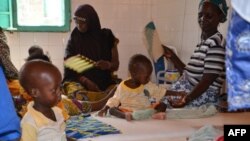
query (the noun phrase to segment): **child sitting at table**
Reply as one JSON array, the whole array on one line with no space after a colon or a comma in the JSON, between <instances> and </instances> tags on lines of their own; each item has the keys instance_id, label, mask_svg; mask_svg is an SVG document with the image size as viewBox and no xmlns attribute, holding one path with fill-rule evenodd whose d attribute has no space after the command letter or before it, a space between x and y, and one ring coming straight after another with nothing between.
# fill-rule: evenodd
<instances>
[{"instance_id":1,"label":"child sitting at table","mask_svg":"<svg viewBox=\"0 0 250 141\"><path fill-rule=\"evenodd\" d=\"M153 68L151 63L149 59L143 55L138 54L133 56L130 60L128 68L131 75L131 78L121 82L118 87L113 97L109 99L105 106L98 113L99 116L104 116L108 110L111 115L128 120L145 119L143 116L151 117L157 119L165 119L166 117L165 108L162 109L157 106L159 104L159 100L164 96L166 92L165 88L158 87L157 85L150 82L150 78ZM140 112L142 116L141 118Z\"/></svg>"},{"instance_id":2,"label":"child sitting at table","mask_svg":"<svg viewBox=\"0 0 250 141\"><path fill-rule=\"evenodd\" d=\"M22 68L21 67L19 79L22 86L26 91L33 99L28 105L28 111L24 116L21 122L22 132L22 140L26 141L27 140L41 140L66 141L65 127L64 118L62 112L59 108L55 107L57 103L61 100L61 85L62 77L59 70L52 64L44 61L38 60L30 61L26 62Z\"/></svg>"}]
</instances>

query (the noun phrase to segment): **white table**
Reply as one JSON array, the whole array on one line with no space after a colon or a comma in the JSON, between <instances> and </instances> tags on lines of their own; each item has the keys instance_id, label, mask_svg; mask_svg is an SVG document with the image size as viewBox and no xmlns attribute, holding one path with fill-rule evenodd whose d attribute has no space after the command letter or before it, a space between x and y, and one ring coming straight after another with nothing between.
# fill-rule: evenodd
<instances>
[{"instance_id":1,"label":"white table","mask_svg":"<svg viewBox=\"0 0 250 141\"><path fill-rule=\"evenodd\" d=\"M201 127L209 124L217 126L222 126L225 124L250 124L250 112L246 112L242 113L219 113L214 116L206 118L194 119L178 119L156 120L151 119L140 121L133 121L129 122L123 119L103 117L93 117L101 121L111 125L120 130L123 134L118 134L108 135L85 139L81 139L80 141L186 141L186 137L190 135L195 131Z\"/></svg>"}]
</instances>

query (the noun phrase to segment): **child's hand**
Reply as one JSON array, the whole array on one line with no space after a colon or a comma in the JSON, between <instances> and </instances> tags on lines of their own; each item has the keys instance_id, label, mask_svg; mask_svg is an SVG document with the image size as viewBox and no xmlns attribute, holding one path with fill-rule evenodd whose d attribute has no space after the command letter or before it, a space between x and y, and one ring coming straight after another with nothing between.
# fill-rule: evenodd
<instances>
[{"instance_id":1,"label":"child's hand","mask_svg":"<svg viewBox=\"0 0 250 141\"><path fill-rule=\"evenodd\" d=\"M159 112L165 112L167 107L167 105L162 102L160 102L157 106L156 104L155 110Z\"/></svg>"},{"instance_id":2,"label":"child's hand","mask_svg":"<svg viewBox=\"0 0 250 141\"><path fill-rule=\"evenodd\" d=\"M133 120L132 113L130 112L126 112L125 114L125 118L128 122L129 121Z\"/></svg>"},{"instance_id":3,"label":"child's hand","mask_svg":"<svg viewBox=\"0 0 250 141\"><path fill-rule=\"evenodd\" d=\"M103 117L105 114L106 116L107 110L103 109L99 111L97 115L101 117Z\"/></svg>"}]
</instances>

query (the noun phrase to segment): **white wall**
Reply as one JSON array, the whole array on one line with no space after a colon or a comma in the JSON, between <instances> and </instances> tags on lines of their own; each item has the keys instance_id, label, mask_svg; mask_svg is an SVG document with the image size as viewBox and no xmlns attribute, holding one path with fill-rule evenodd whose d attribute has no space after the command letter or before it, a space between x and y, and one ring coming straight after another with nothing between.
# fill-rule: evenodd
<instances>
[{"instance_id":1,"label":"white wall","mask_svg":"<svg viewBox=\"0 0 250 141\"><path fill-rule=\"evenodd\" d=\"M177 49L179 55L184 62L187 62L196 45L199 41L200 31L197 21L198 5L200 0L72 0L72 14L79 4L91 4L96 10L99 15L102 27L111 28L115 35L119 38L120 42L118 46L120 65L118 72L119 77L126 78L128 73L127 70L128 59L135 53L141 53L148 56L143 40L143 31L144 27L149 21L153 20L155 24L163 44L175 46ZM8 43L10 47L12 60L18 69L23 65L25 59L28 55L28 48L32 45L36 44L42 46L44 50L49 52L53 62L61 71L63 74L63 59L64 51L70 32L66 33L30 32L15 32L13 33L7 33ZM220 26L220 30L225 36L227 27L227 23ZM72 30L75 23L71 23Z\"/></svg>"}]
</instances>

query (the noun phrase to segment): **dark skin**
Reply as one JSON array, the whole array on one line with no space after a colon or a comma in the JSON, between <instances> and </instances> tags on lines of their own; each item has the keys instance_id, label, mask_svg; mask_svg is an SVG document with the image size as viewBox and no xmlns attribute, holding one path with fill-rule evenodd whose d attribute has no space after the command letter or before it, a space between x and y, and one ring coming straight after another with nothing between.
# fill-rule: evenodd
<instances>
[{"instance_id":1,"label":"dark skin","mask_svg":"<svg viewBox=\"0 0 250 141\"><path fill-rule=\"evenodd\" d=\"M120 40L116 39L113 47L111 51L112 55L112 57L111 61L101 60L97 61L95 65L98 68L104 70L117 71L119 67L119 59L117 46ZM82 76L79 81L84 86L89 90L92 91L100 92L101 90L99 88L94 82L83 76ZM83 21L79 19L76 18L75 21L76 26L79 31L84 33L88 31L88 23L87 21Z\"/></svg>"},{"instance_id":2,"label":"dark skin","mask_svg":"<svg viewBox=\"0 0 250 141\"><path fill-rule=\"evenodd\" d=\"M33 77L32 81L33 85L30 85L33 87L28 88L28 93L30 94L34 101L34 109L35 109L40 112L45 116L50 119L56 122L56 118L54 113L52 109L61 99L61 93L60 89L62 78L60 72L56 69L47 68L47 69L41 68L44 67L48 67L44 65L39 63L33 63L27 66L34 69L30 69L30 72L27 68L27 72L23 72L28 76L32 75L37 77Z\"/></svg>"},{"instance_id":3,"label":"dark skin","mask_svg":"<svg viewBox=\"0 0 250 141\"><path fill-rule=\"evenodd\" d=\"M130 68L131 78L125 81L124 84L128 87L134 89L146 84L150 81L150 77L153 69L152 66L153 65L148 65L143 63L139 63L135 65L138 66L131 69ZM111 108L106 105L106 106L102 107L104 108L98 112L99 117L100 116L104 116L107 113L108 109L109 109L110 114L120 118L127 119L128 121L133 120L131 112L124 112L120 111L118 107L113 107ZM165 104L161 103L155 107L155 110L158 112L165 112L166 106ZM169 93L169 94L173 94L174 93L175 95L180 92L178 92Z\"/></svg>"},{"instance_id":4,"label":"dark skin","mask_svg":"<svg viewBox=\"0 0 250 141\"><path fill-rule=\"evenodd\" d=\"M21 72L21 75L28 78L25 81L26 84L24 84L25 88L29 95L33 98L34 102L34 104L33 108L42 113L44 116L53 121L57 121L54 111L53 112L52 107L56 106L57 104L61 99L61 85L62 77L58 69L51 64L46 62L47 63L40 61L36 61L36 63L32 62L28 62L27 64ZM66 139L69 141L73 141L73 139L69 138Z\"/></svg>"},{"instance_id":5,"label":"dark skin","mask_svg":"<svg viewBox=\"0 0 250 141\"><path fill-rule=\"evenodd\" d=\"M141 64L137 64L138 66L139 67L135 67L130 70L131 72L131 79L126 80L124 83L127 87L134 89L138 88L139 87L143 84L147 84L149 82L152 71L152 66L146 65L142 63ZM111 108L107 106L106 105L103 109L98 112L99 117L100 116L104 116L102 115L106 114L107 110L110 109L110 114L120 118L127 119L128 121L132 120L132 116L131 113L127 113L120 111L118 107Z\"/></svg>"},{"instance_id":6,"label":"dark skin","mask_svg":"<svg viewBox=\"0 0 250 141\"><path fill-rule=\"evenodd\" d=\"M215 6L209 2L205 2L201 7L199 10L198 17L198 22L202 30L201 37L202 40L205 40L219 31L217 29L222 17L223 16L221 11ZM216 79L219 75L217 74L208 73L204 73L202 78L200 82L194 88L189 95L182 95L182 97L178 100L169 99L170 104L174 107L177 108L183 107L191 101L197 98L203 94ZM163 47L165 51L164 56L172 61L177 69L182 73L185 67L185 65L171 49L163 45Z\"/></svg>"}]
</instances>

